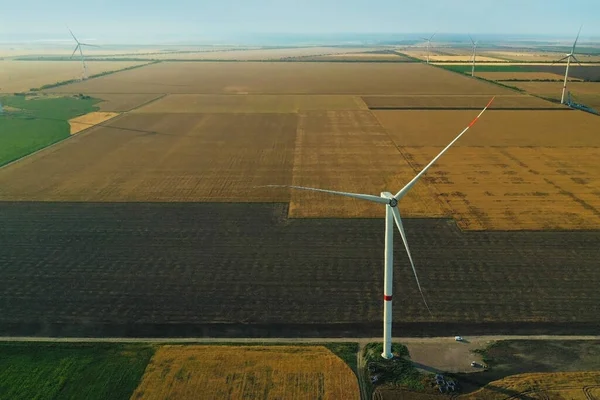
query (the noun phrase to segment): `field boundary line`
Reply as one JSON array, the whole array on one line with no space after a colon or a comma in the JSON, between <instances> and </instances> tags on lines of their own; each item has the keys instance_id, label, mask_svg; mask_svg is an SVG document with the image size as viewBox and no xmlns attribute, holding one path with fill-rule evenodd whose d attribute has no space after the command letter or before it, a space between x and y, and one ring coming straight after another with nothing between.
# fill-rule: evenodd
<instances>
[{"instance_id":1,"label":"field boundary line","mask_svg":"<svg viewBox=\"0 0 600 400\"><path fill-rule=\"evenodd\" d=\"M124 111L122 114L130 113L131 112L145 106L150 104L156 101L160 100L169 95L168 93L164 93L158 97L155 98L145 102L128 110Z\"/></svg>"}]
</instances>

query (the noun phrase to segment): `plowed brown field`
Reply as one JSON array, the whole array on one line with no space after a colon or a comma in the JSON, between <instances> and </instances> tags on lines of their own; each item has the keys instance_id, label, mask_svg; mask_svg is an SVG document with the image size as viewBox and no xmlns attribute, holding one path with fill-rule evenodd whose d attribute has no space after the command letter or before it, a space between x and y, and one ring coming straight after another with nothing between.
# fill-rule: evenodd
<instances>
[{"instance_id":1,"label":"plowed brown field","mask_svg":"<svg viewBox=\"0 0 600 400\"><path fill-rule=\"evenodd\" d=\"M103 101L97 104L100 110L100 111L121 112L129 111L159 98L163 95L159 94L112 94L106 93L102 94L88 93L89 96L103 100Z\"/></svg>"},{"instance_id":2,"label":"plowed brown field","mask_svg":"<svg viewBox=\"0 0 600 400\"><path fill-rule=\"evenodd\" d=\"M521 80L526 81L544 80L563 81L565 77L557 73L543 72L477 72L477 76L485 79L499 81ZM581 79L570 77L569 81L581 81Z\"/></svg>"},{"instance_id":3,"label":"plowed brown field","mask_svg":"<svg viewBox=\"0 0 600 400\"><path fill-rule=\"evenodd\" d=\"M339 358L323 346L180 346L161 346L150 361L140 384L130 399L189 399L196 398L219 399L316 399L359 399L359 391L357 379L351 369Z\"/></svg>"},{"instance_id":4,"label":"plowed brown field","mask_svg":"<svg viewBox=\"0 0 600 400\"><path fill-rule=\"evenodd\" d=\"M58 87L49 91L59 93L172 93L223 94L323 94L379 95L384 94L514 94L514 92L496 85L457 74L438 68L415 63L311 63L293 62L287 63L249 62L223 63L213 62L189 63L166 62L151 65L138 70L127 71L91 80Z\"/></svg>"}]
</instances>

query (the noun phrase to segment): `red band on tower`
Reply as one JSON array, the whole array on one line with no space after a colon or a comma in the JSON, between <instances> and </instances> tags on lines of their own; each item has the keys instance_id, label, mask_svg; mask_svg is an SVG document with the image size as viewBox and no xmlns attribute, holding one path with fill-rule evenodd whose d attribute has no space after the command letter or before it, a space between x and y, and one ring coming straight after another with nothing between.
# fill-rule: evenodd
<instances>
[{"instance_id":1,"label":"red band on tower","mask_svg":"<svg viewBox=\"0 0 600 400\"><path fill-rule=\"evenodd\" d=\"M392 296L390 296L384 295L384 301L392 301Z\"/></svg>"}]
</instances>

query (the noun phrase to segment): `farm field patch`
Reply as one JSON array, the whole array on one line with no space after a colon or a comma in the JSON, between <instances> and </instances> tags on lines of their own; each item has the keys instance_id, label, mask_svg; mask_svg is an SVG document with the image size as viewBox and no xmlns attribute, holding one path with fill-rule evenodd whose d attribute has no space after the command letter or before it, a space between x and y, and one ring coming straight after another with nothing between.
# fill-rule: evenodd
<instances>
[{"instance_id":1,"label":"farm field patch","mask_svg":"<svg viewBox=\"0 0 600 400\"><path fill-rule=\"evenodd\" d=\"M597 111L600 111L600 82L575 82L569 84L567 88L571 93L573 101L593 108ZM550 98L556 100L560 100L562 93L562 84L553 82L515 82L510 84L530 93L541 97Z\"/></svg>"},{"instance_id":2,"label":"farm field patch","mask_svg":"<svg viewBox=\"0 0 600 400\"><path fill-rule=\"evenodd\" d=\"M80 78L82 73L82 66L80 60L68 61L16 61L0 60L0 93L5 93L26 92L33 88L37 88L48 84ZM144 64L144 62L112 61L87 61L88 71L90 75L112 71L120 70L126 68Z\"/></svg>"},{"instance_id":3,"label":"farm field patch","mask_svg":"<svg viewBox=\"0 0 600 400\"><path fill-rule=\"evenodd\" d=\"M502 400L527 396L526 398L536 400L561 400L565 399L576 400L589 400L593 390L600 388L600 371L591 371L589 372L536 373L529 373L510 376L497 381L490 382L488 386L474 393L461 397L470 400Z\"/></svg>"},{"instance_id":4,"label":"farm field patch","mask_svg":"<svg viewBox=\"0 0 600 400\"><path fill-rule=\"evenodd\" d=\"M254 186L273 184L290 184L298 115L290 114L129 114L100 127L91 128L85 135L76 136L46 152L39 153L28 159L0 170L0 200L81 201L284 201L289 199L285 192L271 193L254 189Z\"/></svg>"},{"instance_id":5,"label":"farm field patch","mask_svg":"<svg viewBox=\"0 0 600 400\"><path fill-rule=\"evenodd\" d=\"M95 203L3 202L0 210L0 317L0 332L5 335L146 337L150 336L293 337L381 336L381 308L384 219L286 219L287 204L143 203ZM459 332L504 334L596 332L598 321L596 306L599 302L597 256L600 240L599 231L573 232L461 232L447 219L405 219L404 224L421 282L434 316L430 317L422 302L402 245L396 247L394 328L408 335L447 336Z\"/></svg>"},{"instance_id":6,"label":"farm field patch","mask_svg":"<svg viewBox=\"0 0 600 400\"><path fill-rule=\"evenodd\" d=\"M549 65L551 64L542 65L544 64L530 65L526 64L522 65L511 64L507 65L492 65L487 64L483 65L476 65L476 74L493 72L512 73L522 73L526 72L533 73L549 73L564 76L566 65L561 64ZM600 81L600 66L596 65L585 65L581 66L575 65L571 65L569 72L569 77L571 80ZM441 64L442 67L449 70L469 75L471 74L472 66L467 64L457 65L445 64Z\"/></svg>"},{"instance_id":7,"label":"farm field patch","mask_svg":"<svg viewBox=\"0 0 600 400\"><path fill-rule=\"evenodd\" d=\"M189 63L179 62L162 62L132 71L126 71L81 82L50 89L52 93L157 93L183 94L187 93L206 94L348 94L352 95L411 94L515 94L511 90L483 81L470 79L441 69L416 63L381 63L255 62L220 63L216 62Z\"/></svg>"},{"instance_id":8,"label":"farm field patch","mask_svg":"<svg viewBox=\"0 0 600 400\"><path fill-rule=\"evenodd\" d=\"M294 113L313 110L363 110L367 108L359 96L333 95L207 95L185 94L172 94L139 109L133 113Z\"/></svg>"},{"instance_id":9,"label":"farm field patch","mask_svg":"<svg viewBox=\"0 0 600 400\"><path fill-rule=\"evenodd\" d=\"M480 95L457 96L449 95L440 96L432 95L422 95L424 96L413 95L397 96L390 95L386 96L363 96L362 99L370 109L450 109L473 109L480 110L490 101L490 96ZM490 108L491 109L558 109L566 107L528 95L518 94L512 95L500 95L496 97Z\"/></svg>"},{"instance_id":10,"label":"farm field patch","mask_svg":"<svg viewBox=\"0 0 600 400\"><path fill-rule=\"evenodd\" d=\"M359 390L356 376L344 362L324 346L183 346L168 345L160 347L150 362L140 384L131 399L187 399L197 397L200 392L205 398L251 398L274 399L286 398L303 399L359 399Z\"/></svg>"},{"instance_id":11,"label":"farm field patch","mask_svg":"<svg viewBox=\"0 0 600 400\"><path fill-rule=\"evenodd\" d=\"M600 156L600 148L563 148L541 147L532 148L510 147L499 148L487 147L461 147L458 151L448 152L428 177L422 178L437 191L437 198L450 213L461 228L468 230L548 230L597 229L600 225L600 195L597 184L600 169L593 160ZM407 147L402 150L416 172L426 165L442 148Z\"/></svg>"},{"instance_id":12,"label":"farm field patch","mask_svg":"<svg viewBox=\"0 0 600 400\"><path fill-rule=\"evenodd\" d=\"M564 82L564 75L548 72L480 72L476 71L476 76L489 80L500 81L526 81L547 80ZM581 81L582 79L569 77L569 81Z\"/></svg>"},{"instance_id":13,"label":"farm field patch","mask_svg":"<svg viewBox=\"0 0 600 400\"><path fill-rule=\"evenodd\" d=\"M298 57L298 60L323 61L346 61L353 62L351 61L362 62L408 62L415 61L406 55L391 51L371 51L372 52L330 54L326 55L308 56Z\"/></svg>"},{"instance_id":14,"label":"farm field patch","mask_svg":"<svg viewBox=\"0 0 600 400\"><path fill-rule=\"evenodd\" d=\"M0 101L5 111L0 117L0 167L10 162L34 152L68 137L70 133L68 120L76 116L90 112L96 109L97 100L72 97L44 97L16 96L1 96Z\"/></svg>"},{"instance_id":15,"label":"farm field patch","mask_svg":"<svg viewBox=\"0 0 600 400\"><path fill-rule=\"evenodd\" d=\"M75 134L111 119L119 115L119 113L109 112L102 112L94 111L75 118L69 120L70 130L71 135Z\"/></svg>"},{"instance_id":16,"label":"farm field patch","mask_svg":"<svg viewBox=\"0 0 600 400\"><path fill-rule=\"evenodd\" d=\"M486 50L481 53L491 57L495 57L513 62L534 62L551 63L564 57L566 53L560 52L532 51L531 50L513 51L500 51ZM577 54L578 59L583 63L596 62L594 63L600 62L600 55Z\"/></svg>"},{"instance_id":17,"label":"farm field patch","mask_svg":"<svg viewBox=\"0 0 600 400\"><path fill-rule=\"evenodd\" d=\"M162 94L116 94L104 93L102 94L88 93L89 96L102 100L101 102L97 104L99 111L110 112L123 112L130 111L162 97Z\"/></svg>"},{"instance_id":18,"label":"farm field patch","mask_svg":"<svg viewBox=\"0 0 600 400\"><path fill-rule=\"evenodd\" d=\"M505 146L518 147L522 146L545 147L600 147L600 136L596 134L600 121L595 115L573 110L558 111L544 110L490 110L484 114L479 122L454 145L459 147L470 146ZM477 110L378 110L372 112L381 124L387 130L398 146L446 146L478 114ZM460 149L447 152L460 153Z\"/></svg>"},{"instance_id":19,"label":"farm field patch","mask_svg":"<svg viewBox=\"0 0 600 400\"><path fill-rule=\"evenodd\" d=\"M292 185L305 186L353 192L377 194L384 190L397 191L413 177L413 170L406 162L386 132L373 115L368 111L344 112L321 111L305 113L300 116L296 141ZM308 218L381 217L383 209L379 205L347 198L333 198L327 195L307 191L291 190L289 216L295 218ZM403 211L409 216L443 216L444 214L439 205L432 196L427 184L415 187L403 202ZM272 189L287 192L289 189Z\"/></svg>"},{"instance_id":20,"label":"farm field patch","mask_svg":"<svg viewBox=\"0 0 600 400\"><path fill-rule=\"evenodd\" d=\"M49 343L0 343L0 371L0 397L4 399L19 400L41 399L40 400L61 398L66 399L129 399L139 382L154 351L150 346L134 344L85 344Z\"/></svg>"}]
</instances>

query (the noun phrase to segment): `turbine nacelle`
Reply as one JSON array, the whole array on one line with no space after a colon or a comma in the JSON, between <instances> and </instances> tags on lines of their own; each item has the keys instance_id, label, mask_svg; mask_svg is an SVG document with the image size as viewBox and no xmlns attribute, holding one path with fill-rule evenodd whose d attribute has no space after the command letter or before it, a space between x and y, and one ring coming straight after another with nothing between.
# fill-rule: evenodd
<instances>
[{"instance_id":1,"label":"turbine nacelle","mask_svg":"<svg viewBox=\"0 0 600 400\"><path fill-rule=\"evenodd\" d=\"M398 203L398 199L395 198L392 193L388 192L381 192L380 195L383 198L389 200L388 205L391 207L397 207Z\"/></svg>"}]
</instances>

